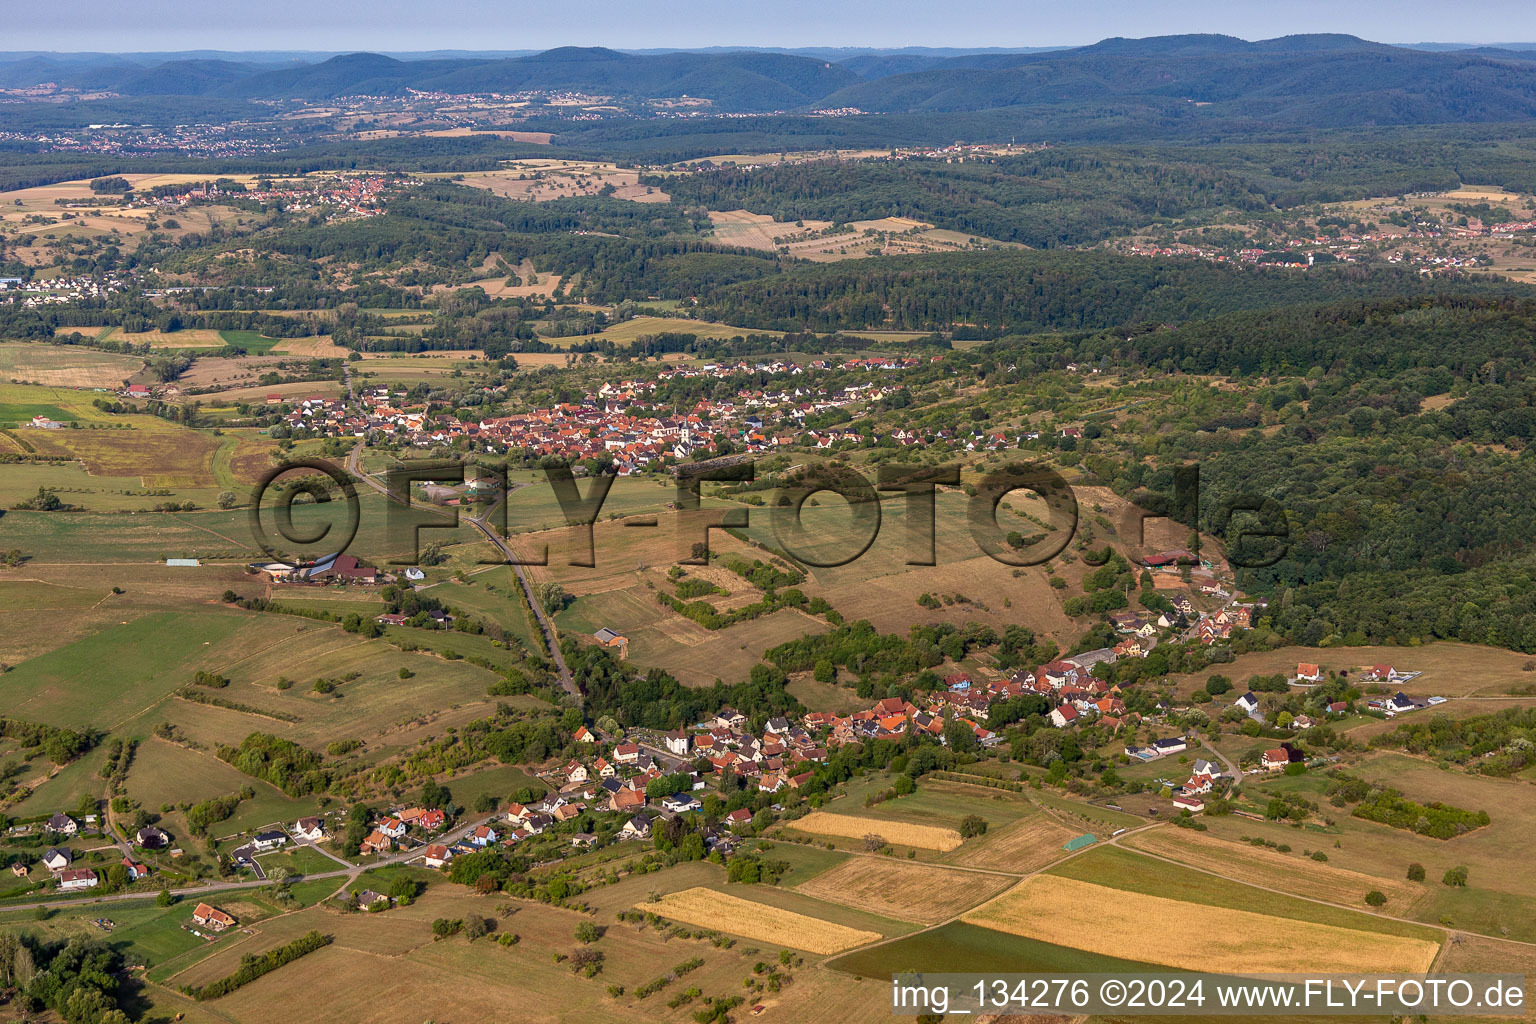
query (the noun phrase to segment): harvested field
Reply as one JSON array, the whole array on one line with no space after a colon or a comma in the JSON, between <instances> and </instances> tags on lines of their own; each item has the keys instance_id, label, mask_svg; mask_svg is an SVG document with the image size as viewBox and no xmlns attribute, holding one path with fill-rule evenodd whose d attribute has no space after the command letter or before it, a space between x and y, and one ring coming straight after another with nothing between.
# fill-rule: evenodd
<instances>
[{"instance_id":1,"label":"harvested field","mask_svg":"<svg viewBox=\"0 0 1536 1024\"><path fill-rule=\"evenodd\" d=\"M1181 969L1241 973L1281 973L1325 970L1336 973L1424 973L1440 951L1438 944L1423 939L1395 936L1147 895L1062 877L1035 876L993 901L965 915L964 921L1007 933L1130 960L1154 961ZM1156 922L1156 939L1149 938L1148 922Z\"/></svg>"},{"instance_id":2,"label":"harvested field","mask_svg":"<svg viewBox=\"0 0 1536 1024\"><path fill-rule=\"evenodd\" d=\"M1022 874L1037 870L1062 856L1063 844L1081 832L1069 828L1044 813L1037 813L1000 829L994 829L965 847L949 860L957 864L1015 872Z\"/></svg>"},{"instance_id":3,"label":"harvested field","mask_svg":"<svg viewBox=\"0 0 1536 1024\"><path fill-rule=\"evenodd\" d=\"M1265 848L1243 845L1191 830L1156 829L1125 837L1125 845L1223 875L1239 877L1245 881L1324 901L1363 906L1365 895L1374 889L1387 895L1389 912L1401 917L1426 894L1425 887L1398 879L1379 877L1303 859L1299 853L1287 854Z\"/></svg>"},{"instance_id":4,"label":"harvested field","mask_svg":"<svg viewBox=\"0 0 1536 1024\"><path fill-rule=\"evenodd\" d=\"M144 367L144 360L139 357L114 354L86 348L30 342L0 343L0 380L17 380L59 387L116 389Z\"/></svg>"},{"instance_id":5,"label":"harvested field","mask_svg":"<svg viewBox=\"0 0 1536 1024\"><path fill-rule=\"evenodd\" d=\"M874 832L892 844L944 852L958 848L964 842L958 832L951 829L819 811L813 812L790 823L790 827L803 833L858 838Z\"/></svg>"},{"instance_id":6,"label":"harvested field","mask_svg":"<svg viewBox=\"0 0 1536 1024\"><path fill-rule=\"evenodd\" d=\"M272 346L269 351L274 354L293 355L325 359L344 358L352 351L336 344L329 335L283 339Z\"/></svg>"},{"instance_id":7,"label":"harvested field","mask_svg":"<svg viewBox=\"0 0 1536 1024\"><path fill-rule=\"evenodd\" d=\"M879 934L832 923L701 887L695 887L664 896L660 901L640 903L637 907L684 923L722 930L751 939L820 954L831 954L879 940Z\"/></svg>"},{"instance_id":8,"label":"harvested field","mask_svg":"<svg viewBox=\"0 0 1536 1024\"><path fill-rule=\"evenodd\" d=\"M118 326L104 336L114 341L129 342L135 344L147 344L154 348L182 349L201 348L224 348L226 343L218 330L201 328L189 328L172 332L153 330L136 333L128 333ZM100 334L101 328L80 328L87 334Z\"/></svg>"},{"instance_id":9,"label":"harvested field","mask_svg":"<svg viewBox=\"0 0 1536 1024\"><path fill-rule=\"evenodd\" d=\"M816 876L796 888L798 892L831 902L848 905L878 915L925 924L941 922L995 895L1008 885L1010 880L1003 876L971 871L961 871L871 857L852 857L841 864Z\"/></svg>"}]
</instances>

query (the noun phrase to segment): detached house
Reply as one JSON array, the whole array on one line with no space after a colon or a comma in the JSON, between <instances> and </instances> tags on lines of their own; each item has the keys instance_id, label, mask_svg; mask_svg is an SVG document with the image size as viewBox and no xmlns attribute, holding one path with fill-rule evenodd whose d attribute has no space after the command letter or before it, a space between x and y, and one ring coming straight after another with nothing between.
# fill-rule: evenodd
<instances>
[{"instance_id":1,"label":"detached house","mask_svg":"<svg viewBox=\"0 0 1536 1024\"><path fill-rule=\"evenodd\" d=\"M1078 711L1070 704L1064 703L1052 711L1049 717L1053 725L1058 728L1065 728L1080 718Z\"/></svg>"},{"instance_id":2,"label":"detached house","mask_svg":"<svg viewBox=\"0 0 1536 1024\"><path fill-rule=\"evenodd\" d=\"M192 914L192 921L196 924L217 932L222 931L236 923L236 919L225 912L206 903L198 903Z\"/></svg>"},{"instance_id":3,"label":"detached house","mask_svg":"<svg viewBox=\"0 0 1536 1024\"><path fill-rule=\"evenodd\" d=\"M49 819L46 826L47 830L58 835L67 836L75 836L79 830L79 825L71 816L61 813L55 813Z\"/></svg>"},{"instance_id":4,"label":"detached house","mask_svg":"<svg viewBox=\"0 0 1536 1024\"><path fill-rule=\"evenodd\" d=\"M65 891L74 891L98 886L98 877L92 869L70 869L60 872L58 890Z\"/></svg>"},{"instance_id":5,"label":"detached house","mask_svg":"<svg viewBox=\"0 0 1536 1024\"><path fill-rule=\"evenodd\" d=\"M322 819L315 817L308 817L297 820L293 832L298 839L308 842L319 842L325 839L326 835Z\"/></svg>"},{"instance_id":6,"label":"detached house","mask_svg":"<svg viewBox=\"0 0 1536 1024\"><path fill-rule=\"evenodd\" d=\"M1261 765L1266 771L1284 770L1290 762L1289 752L1285 748L1281 747L1267 750L1262 754Z\"/></svg>"},{"instance_id":7,"label":"detached house","mask_svg":"<svg viewBox=\"0 0 1536 1024\"><path fill-rule=\"evenodd\" d=\"M431 844L426 849L424 855L424 864L430 868L443 868L450 863L454 855L452 851L444 844Z\"/></svg>"}]
</instances>

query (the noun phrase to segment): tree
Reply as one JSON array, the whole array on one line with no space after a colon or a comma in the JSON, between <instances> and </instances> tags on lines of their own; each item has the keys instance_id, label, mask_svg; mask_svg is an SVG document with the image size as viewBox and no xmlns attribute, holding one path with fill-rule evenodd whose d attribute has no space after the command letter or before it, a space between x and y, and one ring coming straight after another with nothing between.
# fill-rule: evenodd
<instances>
[{"instance_id":1,"label":"tree","mask_svg":"<svg viewBox=\"0 0 1536 1024\"><path fill-rule=\"evenodd\" d=\"M218 495L216 503L218 507L225 510L233 508L237 500L235 493L230 491L223 491Z\"/></svg>"},{"instance_id":2,"label":"tree","mask_svg":"<svg viewBox=\"0 0 1536 1024\"><path fill-rule=\"evenodd\" d=\"M1468 868L1464 865L1458 865L1446 871L1442 880L1444 885L1451 887L1466 887L1468 880Z\"/></svg>"},{"instance_id":3,"label":"tree","mask_svg":"<svg viewBox=\"0 0 1536 1024\"><path fill-rule=\"evenodd\" d=\"M959 831L962 838L972 838L985 834L989 826L988 821L980 816L972 814L963 818L960 824Z\"/></svg>"},{"instance_id":4,"label":"tree","mask_svg":"<svg viewBox=\"0 0 1536 1024\"><path fill-rule=\"evenodd\" d=\"M1424 866L1420 863L1414 862L1409 865L1407 871L1407 878L1412 881L1421 882L1425 880L1426 874Z\"/></svg>"},{"instance_id":5,"label":"tree","mask_svg":"<svg viewBox=\"0 0 1536 1024\"><path fill-rule=\"evenodd\" d=\"M1365 902L1370 906L1379 908L1387 903L1387 898L1384 894L1377 890L1372 890L1365 895Z\"/></svg>"},{"instance_id":6,"label":"tree","mask_svg":"<svg viewBox=\"0 0 1536 1024\"><path fill-rule=\"evenodd\" d=\"M1205 685L1205 691L1213 697L1230 691L1234 688L1231 680L1226 676L1217 674L1210 676Z\"/></svg>"},{"instance_id":7,"label":"tree","mask_svg":"<svg viewBox=\"0 0 1536 1024\"><path fill-rule=\"evenodd\" d=\"M580 943L588 944L595 942L602 936L596 925L589 921L582 921L576 926L575 937Z\"/></svg>"}]
</instances>

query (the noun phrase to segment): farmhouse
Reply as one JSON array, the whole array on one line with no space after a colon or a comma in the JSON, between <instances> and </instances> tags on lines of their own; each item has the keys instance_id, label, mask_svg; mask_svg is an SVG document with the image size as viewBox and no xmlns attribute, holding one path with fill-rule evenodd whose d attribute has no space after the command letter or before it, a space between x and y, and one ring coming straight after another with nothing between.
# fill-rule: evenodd
<instances>
[{"instance_id":1,"label":"farmhouse","mask_svg":"<svg viewBox=\"0 0 1536 1024\"><path fill-rule=\"evenodd\" d=\"M200 901L194 909L191 920L196 924L217 932L222 931L236 923L236 919L222 910Z\"/></svg>"},{"instance_id":2,"label":"farmhouse","mask_svg":"<svg viewBox=\"0 0 1536 1024\"><path fill-rule=\"evenodd\" d=\"M593 634L594 638L600 646L609 649L618 649L621 660L627 657L628 638L608 627L603 627Z\"/></svg>"}]
</instances>

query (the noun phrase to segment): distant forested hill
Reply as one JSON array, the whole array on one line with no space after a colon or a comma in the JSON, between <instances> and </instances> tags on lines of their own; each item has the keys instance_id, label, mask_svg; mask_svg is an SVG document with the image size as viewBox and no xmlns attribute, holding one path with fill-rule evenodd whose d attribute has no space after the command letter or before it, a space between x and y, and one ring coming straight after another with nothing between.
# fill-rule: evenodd
<instances>
[{"instance_id":1,"label":"distant forested hill","mask_svg":"<svg viewBox=\"0 0 1536 1024\"><path fill-rule=\"evenodd\" d=\"M307 64L201 58L149 63L110 56L87 62L35 56L0 63L0 84L19 87L47 82L128 96L193 95L238 99L326 99L343 95L399 94L408 89L454 92L577 91L634 99L700 96L727 112L848 108L887 113L1015 111L1017 124L1056 123L1059 131L1082 121L1217 131L1524 120L1536 116L1536 64L1528 53L1490 49L1439 52L1391 46L1340 35L1291 36L1254 43L1223 36L1198 35L1106 40L1091 46L1039 53L982 53L949 57L919 55L855 56L844 62L794 54L755 51L630 54L599 48L564 47L524 57L403 59L358 52Z\"/></svg>"},{"instance_id":2,"label":"distant forested hill","mask_svg":"<svg viewBox=\"0 0 1536 1024\"><path fill-rule=\"evenodd\" d=\"M1290 270L1120 256L1103 252L1043 252L1005 250L936 256L893 257L806 266L713 290L701 299L701 316L763 329L827 331L878 328L933 331L964 323L1004 332L1091 329L1128 325L1162 325L1241 311L1354 298L1433 294L1447 287L1410 269L1338 267ZM1490 280L1457 282L1456 289L1471 294L1528 289Z\"/></svg>"}]
</instances>

